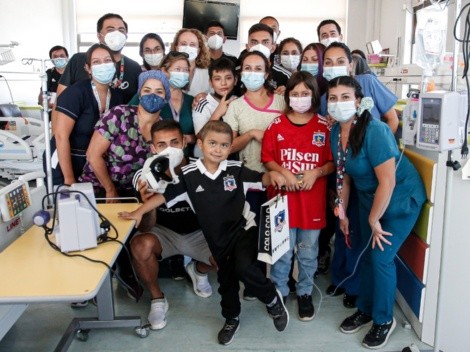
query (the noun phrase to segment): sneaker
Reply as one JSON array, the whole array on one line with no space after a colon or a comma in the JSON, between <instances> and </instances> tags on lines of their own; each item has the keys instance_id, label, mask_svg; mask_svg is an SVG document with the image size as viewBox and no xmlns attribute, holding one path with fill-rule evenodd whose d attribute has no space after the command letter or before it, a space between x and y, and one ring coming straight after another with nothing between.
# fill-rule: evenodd
<instances>
[{"instance_id":1,"label":"sneaker","mask_svg":"<svg viewBox=\"0 0 470 352\"><path fill-rule=\"evenodd\" d=\"M70 304L71 308L83 308L88 306L89 302L88 300L84 300L86 301L77 302L73 302Z\"/></svg>"},{"instance_id":2,"label":"sneaker","mask_svg":"<svg viewBox=\"0 0 470 352\"><path fill-rule=\"evenodd\" d=\"M394 317L390 323L388 323L379 325L374 323L371 328L362 341L362 345L367 348L372 349L380 349L386 345L390 336L394 330L396 326L396 321Z\"/></svg>"},{"instance_id":3,"label":"sneaker","mask_svg":"<svg viewBox=\"0 0 470 352\"><path fill-rule=\"evenodd\" d=\"M345 294L343 297L343 306L347 308L355 308L356 306L357 295L350 295L346 293Z\"/></svg>"},{"instance_id":4,"label":"sneaker","mask_svg":"<svg viewBox=\"0 0 470 352\"><path fill-rule=\"evenodd\" d=\"M314 307L312 301L312 296L306 294L301 296L297 296L298 306L298 311L299 319L302 321L309 321L313 319L315 315Z\"/></svg>"},{"instance_id":5,"label":"sneaker","mask_svg":"<svg viewBox=\"0 0 470 352\"><path fill-rule=\"evenodd\" d=\"M372 320L371 316L368 315L358 310L357 312L347 318L341 323L340 327L340 331L344 333L349 334L355 333L361 329L363 327L371 322Z\"/></svg>"},{"instance_id":6,"label":"sneaker","mask_svg":"<svg viewBox=\"0 0 470 352\"><path fill-rule=\"evenodd\" d=\"M150 326L151 330L156 330L163 329L167 323L166 318L166 314L169 308L169 305L165 297L158 299L153 299L151 302L150 313L149 311L148 319Z\"/></svg>"},{"instance_id":7,"label":"sneaker","mask_svg":"<svg viewBox=\"0 0 470 352\"><path fill-rule=\"evenodd\" d=\"M130 298L136 302L138 302L142 296L144 291L143 288L133 274L130 275L122 276L121 279L123 282L119 281L119 283L124 290L126 291L126 295Z\"/></svg>"},{"instance_id":8,"label":"sneaker","mask_svg":"<svg viewBox=\"0 0 470 352\"><path fill-rule=\"evenodd\" d=\"M196 263L192 261L186 267L186 271L190 277L193 284L193 289L196 295L201 297L206 298L212 295L212 288L209 282L207 274L198 274L196 268Z\"/></svg>"},{"instance_id":9,"label":"sneaker","mask_svg":"<svg viewBox=\"0 0 470 352\"><path fill-rule=\"evenodd\" d=\"M326 290L326 294L332 296L337 296L341 295L345 293L345 289L341 287L339 287L333 284L330 284Z\"/></svg>"},{"instance_id":10,"label":"sneaker","mask_svg":"<svg viewBox=\"0 0 470 352\"><path fill-rule=\"evenodd\" d=\"M331 249L328 246L325 252L322 256L318 258L318 262L317 273L322 274L327 274L329 270L330 262Z\"/></svg>"},{"instance_id":11,"label":"sneaker","mask_svg":"<svg viewBox=\"0 0 470 352\"><path fill-rule=\"evenodd\" d=\"M225 323L222 329L219 331L218 336L218 340L219 344L225 345L229 345L233 340L235 334L238 330L240 324L238 319L226 319Z\"/></svg>"},{"instance_id":12,"label":"sneaker","mask_svg":"<svg viewBox=\"0 0 470 352\"><path fill-rule=\"evenodd\" d=\"M277 293L276 297L277 299L275 303L271 307L267 306L267 310L269 315L273 318L273 320L275 327L278 331L284 331L289 323L289 314L285 306L281 293L276 289L276 293Z\"/></svg>"}]
</instances>

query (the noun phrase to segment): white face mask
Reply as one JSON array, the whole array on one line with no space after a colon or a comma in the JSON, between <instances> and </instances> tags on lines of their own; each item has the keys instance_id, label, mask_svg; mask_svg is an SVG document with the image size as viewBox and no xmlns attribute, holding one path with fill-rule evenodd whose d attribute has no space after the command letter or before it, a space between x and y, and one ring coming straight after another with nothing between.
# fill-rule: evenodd
<instances>
[{"instance_id":1,"label":"white face mask","mask_svg":"<svg viewBox=\"0 0 470 352\"><path fill-rule=\"evenodd\" d=\"M197 57L198 53L198 49L197 48L185 45L186 46L178 46L178 51L183 53L187 53L189 57L188 56L189 61L194 61Z\"/></svg>"},{"instance_id":2,"label":"white face mask","mask_svg":"<svg viewBox=\"0 0 470 352\"><path fill-rule=\"evenodd\" d=\"M117 31L110 32L105 35L104 40L105 44L113 51L120 51L124 46L126 44L127 36L119 31L115 30Z\"/></svg>"},{"instance_id":3,"label":"white face mask","mask_svg":"<svg viewBox=\"0 0 470 352\"><path fill-rule=\"evenodd\" d=\"M291 71L293 71L297 70L297 68L300 62L300 55L281 55L280 57L281 61L281 65L287 69Z\"/></svg>"},{"instance_id":4,"label":"white face mask","mask_svg":"<svg viewBox=\"0 0 470 352\"><path fill-rule=\"evenodd\" d=\"M207 43L208 43L208 47L213 50L217 50L221 48L223 44L223 37L220 36L216 34L208 38Z\"/></svg>"},{"instance_id":5,"label":"white face mask","mask_svg":"<svg viewBox=\"0 0 470 352\"><path fill-rule=\"evenodd\" d=\"M289 104L292 109L296 112L300 113L304 113L308 111L311 107L312 101L312 97L310 96L306 96L308 97L289 97Z\"/></svg>"},{"instance_id":6,"label":"white face mask","mask_svg":"<svg viewBox=\"0 0 470 352\"><path fill-rule=\"evenodd\" d=\"M249 50L249 52L258 51L260 52L269 60L271 53L270 49L267 47L261 44L256 44L258 45L252 46Z\"/></svg>"},{"instance_id":7,"label":"white face mask","mask_svg":"<svg viewBox=\"0 0 470 352\"><path fill-rule=\"evenodd\" d=\"M331 37L324 39L320 40L320 43L327 47L334 42L341 42L340 38L338 37Z\"/></svg>"},{"instance_id":8,"label":"white face mask","mask_svg":"<svg viewBox=\"0 0 470 352\"><path fill-rule=\"evenodd\" d=\"M151 66L158 66L161 62L163 58L163 53L158 53L154 54L144 54L144 60Z\"/></svg>"},{"instance_id":9,"label":"white face mask","mask_svg":"<svg viewBox=\"0 0 470 352\"><path fill-rule=\"evenodd\" d=\"M329 81L337 77L342 76L348 76L349 74L348 67L346 66L337 66L325 67L324 65L323 70L323 77L327 80Z\"/></svg>"},{"instance_id":10,"label":"white face mask","mask_svg":"<svg viewBox=\"0 0 470 352\"><path fill-rule=\"evenodd\" d=\"M355 101L345 101L343 102L328 103L328 112L330 116L340 123L350 121L356 114L357 110Z\"/></svg>"}]
</instances>

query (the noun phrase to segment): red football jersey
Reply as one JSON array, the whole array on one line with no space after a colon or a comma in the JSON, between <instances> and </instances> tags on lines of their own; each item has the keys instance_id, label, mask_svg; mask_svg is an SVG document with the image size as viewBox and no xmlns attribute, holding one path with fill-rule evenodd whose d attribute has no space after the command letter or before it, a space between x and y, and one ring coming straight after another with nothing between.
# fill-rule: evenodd
<instances>
[{"instance_id":1,"label":"red football jersey","mask_svg":"<svg viewBox=\"0 0 470 352\"><path fill-rule=\"evenodd\" d=\"M275 119L265 132L262 145L262 163L273 161L295 174L322 166L333 159L330 147L329 132L326 119L316 113L306 125L295 125L284 115ZM319 177L310 191L303 191L287 192L289 209L289 223L291 228L312 229L322 229L326 224L326 205L327 177ZM277 193L272 188L267 190L270 198Z\"/></svg>"}]
</instances>

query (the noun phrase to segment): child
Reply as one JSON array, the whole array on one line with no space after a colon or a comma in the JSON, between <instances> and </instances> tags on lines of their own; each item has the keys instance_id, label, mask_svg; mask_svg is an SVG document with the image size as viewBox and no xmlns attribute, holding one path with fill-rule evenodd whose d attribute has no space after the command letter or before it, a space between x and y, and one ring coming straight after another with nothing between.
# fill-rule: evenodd
<instances>
[{"instance_id":1,"label":"child","mask_svg":"<svg viewBox=\"0 0 470 352\"><path fill-rule=\"evenodd\" d=\"M295 245L297 248L296 256L298 260L299 268L298 282L296 286L299 319L303 321L313 320L314 314L314 308L312 301L313 277L317 267L318 241L320 230L326 223L326 176L334 171L333 159L329 146L329 134L326 120L315 113L319 105L319 90L315 78L308 72L302 71L293 73L286 86L285 97L286 106L284 114L274 120L264 134L262 148L262 161L267 169L280 172L285 178L287 182L290 231L290 250L281 257L271 268L271 277L277 288L286 299L289 293L288 280Z\"/></svg>"},{"instance_id":2,"label":"child","mask_svg":"<svg viewBox=\"0 0 470 352\"><path fill-rule=\"evenodd\" d=\"M232 60L223 57L210 63L209 70L210 84L214 91L213 93L207 95L205 99L201 99L193 111L193 121L195 133L197 135L205 124L210 120L220 120L225 114L229 105L236 97L232 95L237 81L235 66ZM197 157L202 157L201 150L196 146L193 154Z\"/></svg>"},{"instance_id":3,"label":"child","mask_svg":"<svg viewBox=\"0 0 470 352\"><path fill-rule=\"evenodd\" d=\"M219 292L221 296L222 316L227 320L218 335L219 344L229 345L239 327L240 304L239 295L239 280L252 291L259 300L267 305L267 311L272 316L277 331L282 331L288 326L289 316L281 296L271 281L267 278L256 264L258 230L254 220L255 214L251 212L245 198L247 187L260 189L264 186L270 185L280 187L285 186L285 178L276 171L261 173L245 168L241 162L227 160L231 148L233 133L229 125L221 121L210 121L202 128L197 142L202 151L204 157L182 168L179 183L175 185L168 185L164 193L155 195L132 213L124 212L118 214L123 218L136 220L139 225L142 215L164 203L170 208L173 203L186 199L195 212L212 253L218 266Z\"/></svg>"}]
</instances>

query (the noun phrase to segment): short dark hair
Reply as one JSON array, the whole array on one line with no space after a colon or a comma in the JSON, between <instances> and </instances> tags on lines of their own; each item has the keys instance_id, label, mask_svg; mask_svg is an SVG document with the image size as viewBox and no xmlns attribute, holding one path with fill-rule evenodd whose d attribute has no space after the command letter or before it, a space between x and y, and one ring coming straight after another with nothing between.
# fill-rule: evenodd
<instances>
[{"instance_id":1,"label":"short dark hair","mask_svg":"<svg viewBox=\"0 0 470 352\"><path fill-rule=\"evenodd\" d=\"M233 74L235 78L236 76L236 70L235 65L232 60L229 59L225 57L221 57L221 58L215 60L210 63L208 70L210 79L213 79L212 78L214 71L220 72L221 71L226 71L224 70L231 71Z\"/></svg>"},{"instance_id":2,"label":"short dark hair","mask_svg":"<svg viewBox=\"0 0 470 352\"><path fill-rule=\"evenodd\" d=\"M99 18L99 19L97 22L97 31L98 33L101 32L105 20L113 18L117 18L123 21L124 25L126 29L126 32L128 32L128 25L120 15L112 13L108 13Z\"/></svg>"},{"instance_id":3,"label":"short dark hair","mask_svg":"<svg viewBox=\"0 0 470 352\"><path fill-rule=\"evenodd\" d=\"M95 43L97 44L94 44L87 50L86 55L86 64L90 66L91 66L91 57L94 51L100 48L106 50L110 55L113 62L115 62L114 55L113 57L113 52L109 47L104 44L99 43Z\"/></svg>"},{"instance_id":4,"label":"short dark hair","mask_svg":"<svg viewBox=\"0 0 470 352\"><path fill-rule=\"evenodd\" d=\"M311 73L304 71L299 71L293 73L287 82L285 91L284 95L285 105L285 112L286 114L292 110L290 106L290 99L289 95L292 90L300 83L304 83L307 88L312 91L312 103L311 108L313 112L317 111L320 104L320 94L318 85L315 77Z\"/></svg>"},{"instance_id":5,"label":"short dark hair","mask_svg":"<svg viewBox=\"0 0 470 352\"><path fill-rule=\"evenodd\" d=\"M267 26L266 24L260 23L256 23L250 27L249 32L248 31L249 36L254 33L264 31L269 33L271 37L272 40L273 38L273 33L274 33L271 27Z\"/></svg>"},{"instance_id":6,"label":"short dark hair","mask_svg":"<svg viewBox=\"0 0 470 352\"><path fill-rule=\"evenodd\" d=\"M151 137L153 138L154 133L156 133L160 131L178 131L182 138L183 136L183 132L182 132L180 124L176 121L172 119L163 119L165 120L160 120L154 123L151 127Z\"/></svg>"},{"instance_id":7,"label":"short dark hair","mask_svg":"<svg viewBox=\"0 0 470 352\"><path fill-rule=\"evenodd\" d=\"M211 22L210 20L206 26L205 25L204 34L208 35L207 34L208 30L210 27L218 27L222 28L222 29L225 35L225 28L219 21L213 20Z\"/></svg>"},{"instance_id":8,"label":"short dark hair","mask_svg":"<svg viewBox=\"0 0 470 352\"><path fill-rule=\"evenodd\" d=\"M198 138L203 142L209 132L212 132L226 134L230 136L230 141L232 144L233 140L233 131L229 124L223 121L219 120L209 120L203 127L198 134Z\"/></svg>"},{"instance_id":9,"label":"short dark hair","mask_svg":"<svg viewBox=\"0 0 470 352\"><path fill-rule=\"evenodd\" d=\"M260 23L265 20L274 20L277 24L279 27L279 22L275 17L271 16L266 16L262 18L259 20L259 24Z\"/></svg>"},{"instance_id":10,"label":"short dark hair","mask_svg":"<svg viewBox=\"0 0 470 352\"><path fill-rule=\"evenodd\" d=\"M69 57L67 49L65 47L58 45L54 46L49 50L49 58L52 59L52 54L54 51L63 50L64 50L65 53L67 57Z\"/></svg>"},{"instance_id":11,"label":"short dark hair","mask_svg":"<svg viewBox=\"0 0 470 352\"><path fill-rule=\"evenodd\" d=\"M317 34L319 39L320 37L320 28L325 25L332 24L334 24L335 25L338 32L338 34L342 35L341 34L341 28L338 23L334 20L330 19L326 19L326 20L321 21L319 25L317 27Z\"/></svg>"},{"instance_id":12,"label":"short dark hair","mask_svg":"<svg viewBox=\"0 0 470 352\"><path fill-rule=\"evenodd\" d=\"M341 42L333 42L324 50L323 57L323 61L325 57L327 52L327 51L333 48L340 48L344 50L350 64L352 61L352 57L351 52L348 46L345 44Z\"/></svg>"},{"instance_id":13,"label":"short dark hair","mask_svg":"<svg viewBox=\"0 0 470 352\"><path fill-rule=\"evenodd\" d=\"M362 50L358 49L355 49L350 52L352 53L350 54L355 55L355 54L360 56L364 59L367 60L367 58L365 54Z\"/></svg>"}]
</instances>

